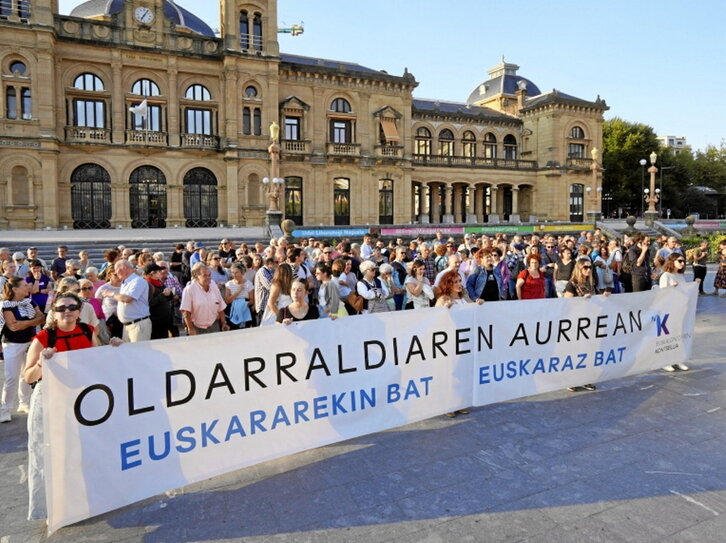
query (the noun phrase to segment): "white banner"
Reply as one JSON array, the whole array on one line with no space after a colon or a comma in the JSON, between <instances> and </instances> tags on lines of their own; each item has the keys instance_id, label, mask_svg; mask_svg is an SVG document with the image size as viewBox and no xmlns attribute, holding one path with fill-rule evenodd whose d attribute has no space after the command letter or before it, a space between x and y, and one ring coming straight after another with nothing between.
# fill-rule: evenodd
<instances>
[{"instance_id":1,"label":"white banner","mask_svg":"<svg viewBox=\"0 0 726 543\"><path fill-rule=\"evenodd\" d=\"M226 333L106 347L59 354L44 365L44 425L47 430L46 481L50 531L181 486L289 454L414 422L464 407L492 403L576 385L593 383L683 362L690 358L697 292L695 283L652 292L604 297L493 303L373 315L272 326Z\"/></svg>"}]
</instances>

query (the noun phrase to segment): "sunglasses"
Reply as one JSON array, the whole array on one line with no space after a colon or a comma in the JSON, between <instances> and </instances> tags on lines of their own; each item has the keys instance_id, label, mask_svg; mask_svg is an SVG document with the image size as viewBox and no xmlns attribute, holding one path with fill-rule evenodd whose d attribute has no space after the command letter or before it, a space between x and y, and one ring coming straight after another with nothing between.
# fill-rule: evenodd
<instances>
[{"instance_id":1,"label":"sunglasses","mask_svg":"<svg viewBox=\"0 0 726 543\"><path fill-rule=\"evenodd\" d=\"M86 287L81 287L81 291L89 290L93 290L93 287L92 286L88 286Z\"/></svg>"},{"instance_id":2,"label":"sunglasses","mask_svg":"<svg viewBox=\"0 0 726 543\"><path fill-rule=\"evenodd\" d=\"M67 311L76 311L80 310L81 306L77 304L73 304L71 305L65 305L55 306L53 309L54 312L61 313Z\"/></svg>"},{"instance_id":3,"label":"sunglasses","mask_svg":"<svg viewBox=\"0 0 726 543\"><path fill-rule=\"evenodd\" d=\"M583 266L583 270L584 269L588 270L592 268L592 266L588 266L590 265L586 266Z\"/></svg>"},{"instance_id":4,"label":"sunglasses","mask_svg":"<svg viewBox=\"0 0 726 543\"><path fill-rule=\"evenodd\" d=\"M685 260L683 259L677 259L676 262L681 263L685 263Z\"/></svg>"}]
</instances>

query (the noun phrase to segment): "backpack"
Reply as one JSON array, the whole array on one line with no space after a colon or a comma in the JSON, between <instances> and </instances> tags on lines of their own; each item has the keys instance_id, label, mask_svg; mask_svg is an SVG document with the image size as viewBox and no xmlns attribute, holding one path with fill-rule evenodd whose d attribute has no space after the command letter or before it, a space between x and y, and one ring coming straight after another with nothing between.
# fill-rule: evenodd
<instances>
[{"instance_id":1,"label":"backpack","mask_svg":"<svg viewBox=\"0 0 726 543\"><path fill-rule=\"evenodd\" d=\"M437 273L442 271L447 268L448 264L448 257L445 255L441 255L436 258L434 264L435 262L435 268L437 272Z\"/></svg>"},{"instance_id":2,"label":"backpack","mask_svg":"<svg viewBox=\"0 0 726 543\"><path fill-rule=\"evenodd\" d=\"M47 328L48 336L48 348L54 348L56 344L57 340L57 333L55 328ZM92 330L90 326L86 323L78 322L79 326L82 330L82 335L85 335L88 340L92 342ZM72 335L64 336L63 340L72 338L79 337L81 334L74 334Z\"/></svg>"}]
</instances>

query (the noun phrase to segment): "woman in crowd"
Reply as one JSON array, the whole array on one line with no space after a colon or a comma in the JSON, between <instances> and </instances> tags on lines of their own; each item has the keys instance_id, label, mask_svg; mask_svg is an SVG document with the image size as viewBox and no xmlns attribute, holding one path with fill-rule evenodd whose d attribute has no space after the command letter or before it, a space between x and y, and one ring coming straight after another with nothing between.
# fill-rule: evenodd
<instances>
[{"instance_id":1,"label":"woman in crowd","mask_svg":"<svg viewBox=\"0 0 726 543\"><path fill-rule=\"evenodd\" d=\"M210 268L212 276L211 277L212 282L217 285L223 295L224 293L225 285L229 279L227 271L223 265L222 258L217 251L210 251L207 255L205 264Z\"/></svg>"},{"instance_id":2,"label":"woman in crowd","mask_svg":"<svg viewBox=\"0 0 726 543\"><path fill-rule=\"evenodd\" d=\"M75 293L65 292L57 297L52 306L50 324L42 331L34 337L27 354L23 377L26 383L36 385L31 398L30 411L28 418L28 452L29 520L43 519L47 516L45 495L44 472L44 454L45 448L43 428L42 395L42 369L44 362L58 352L68 351L88 348L99 344L95 328L80 323L81 300ZM123 342L117 338L112 338L111 345L118 346Z\"/></svg>"},{"instance_id":3,"label":"woman in crowd","mask_svg":"<svg viewBox=\"0 0 726 543\"><path fill-rule=\"evenodd\" d=\"M544 277L539 268L540 262L540 258L539 254L530 253L526 256L525 261L526 268L518 274L516 284L516 291L518 300L531 299L536 299L545 298L545 284Z\"/></svg>"},{"instance_id":4,"label":"woman in crowd","mask_svg":"<svg viewBox=\"0 0 726 543\"><path fill-rule=\"evenodd\" d=\"M291 287L294 276L293 275L292 267L286 263L282 263L276 268L270 288L270 293L264 313L260 325L274 324L281 309L287 306L291 303Z\"/></svg>"},{"instance_id":5,"label":"woman in crowd","mask_svg":"<svg viewBox=\"0 0 726 543\"><path fill-rule=\"evenodd\" d=\"M607 263L613 274L613 282L612 293L621 293L623 290L620 281L620 277L623 259L623 254L620 238L614 238L608 244L608 251L610 255L608 258Z\"/></svg>"},{"instance_id":6,"label":"woman in crowd","mask_svg":"<svg viewBox=\"0 0 726 543\"><path fill-rule=\"evenodd\" d=\"M345 309L349 315L357 314L357 312L348 301L348 298L353 289L348 284L347 278L345 274L346 263L343 258L339 258L334 260L331 267L332 281L339 290L339 298L344 304Z\"/></svg>"},{"instance_id":7,"label":"woman in crowd","mask_svg":"<svg viewBox=\"0 0 726 543\"><path fill-rule=\"evenodd\" d=\"M54 296L55 299L67 293L73 294L81 300L82 304L80 311L80 318L81 322L88 324L98 329L99 320L92 306L80 297L80 285L79 281L71 277L64 277L56 284L57 290ZM54 316L52 312L49 312L46 318L46 326L51 324Z\"/></svg>"},{"instance_id":8,"label":"woman in crowd","mask_svg":"<svg viewBox=\"0 0 726 543\"><path fill-rule=\"evenodd\" d=\"M340 291L332 277L332 270L326 263L320 262L315 266L315 279L319 282L318 295L318 302L319 314L321 318L343 316L348 314L343 303L340 301Z\"/></svg>"},{"instance_id":9,"label":"woman in crowd","mask_svg":"<svg viewBox=\"0 0 726 543\"><path fill-rule=\"evenodd\" d=\"M580 256L577 260L572 275L565 288L564 298L579 297L589 298L597 293L592 274L593 265L589 257ZM575 392L585 390L592 391L596 390L595 384L586 384L581 386L568 387L569 392Z\"/></svg>"},{"instance_id":10,"label":"woman in crowd","mask_svg":"<svg viewBox=\"0 0 726 543\"><path fill-rule=\"evenodd\" d=\"M502 283L500 289L500 300L508 300L512 298L513 293L510 293L509 289L510 283L510 271L508 265L504 259L502 258L503 254L502 250L498 247L493 247L491 250L493 269L498 270L499 273L502 279Z\"/></svg>"},{"instance_id":11,"label":"woman in crowd","mask_svg":"<svg viewBox=\"0 0 726 543\"><path fill-rule=\"evenodd\" d=\"M2 275L0 275L0 290L3 288L8 279L15 277L17 269L16 264L11 260L6 260L2 262Z\"/></svg>"},{"instance_id":12,"label":"woman in crowd","mask_svg":"<svg viewBox=\"0 0 726 543\"><path fill-rule=\"evenodd\" d=\"M661 289L666 288L675 287L681 284L685 283L685 275L686 261L684 255L673 251L667 258L662 270L659 280L659 286ZM664 371L673 372L677 370L686 371L690 368L683 364L674 364L663 367Z\"/></svg>"},{"instance_id":13,"label":"woman in crowd","mask_svg":"<svg viewBox=\"0 0 726 543\"><path fill-rule=\"evenodd\" d=\"M111 267L106 274L108 281L97 290L96 294L96 298L101 300L102 308L104 315L104 319L109 331L110 336L115 337L122 337L123 333L123 325L118 318L117 314L118 302L112 295L104 295L105 291L114 294L119 293L122 281Z\"/></svg>"},{"instance_id":14,"label":"woman in crowd","mask_svg":"<svg viewBox=\"0 0 726 543\"><path fill-rule=\"evenodd\" d=\"M277 322L287 325L297 321L319 319L319 312L316 306L307 302L308 296L307 285L305 281L296 278L292 282L290 290L292 302L279 310L277 317ZM290 267L283 265L279 267Z\"/></svg>"},{"instance_id":15,"label":"woman in crowd","mask_svg":"<svg viewBox=\"0 0 726 543\"><path fill-rule=\"evenodd\" d=\"M395 295L404 292L394 284L394 270L392 264L385 263L379 266L379 278L389 293L386 299L386 302L390 311L395 311L396 309Z\"/></svg>"},{"instance_id":16,"label":"woman in crowd","mask_svg":"<svg viewBox=\"0 0 726 543\"><path fill-rule=\"evenodd\" d=\"M119 251L115 249L109 249L104 252L104 261L99 270L99 278L106 279L106 274L112 269L114 264L119 257Z\"/></svg>"},{"instance_id":17,"label":"woman in crowd","mask_svg":"<svg viewBox=\"0 0 726 543\"><path fill-rule=\"evenodd\" d=\"M93 293L94 289L93 283L88 279L81 279L79 282L80 289L79 294L83 301L90 304L99 320L105 320L105 316L103 312L101 301L94 297Z\"/></svg>"},{"instance_id":18,"label":"woman in crowd","mask_svg":"<svg viewBox=\"0 0 726 543\"><path fill-rule=\"evenodd\" d=\"M18 413L28 413L31 394L30 386L23 381L19 382L21 372L30 343L35 333L35 327L42 324L45 319L44 315L33 301L28 297L30 286L23 278L14 277L7 280L3 286L3 295L2 310L0 314L0 331L2 335L2 344L4 360L4 372L5 378L2 390L2 397L0 407L0 422L9 422L17 393L19 392L19 402Z\"/></svg>"},{"instance_id":19,"label":"woman in crowd","mask_svg":"<svg viewBox=\"0 0 726 543\"><path fill-rule=\"evenodd\" d=\"M572 259L572 250L566 246L561 246L559 253L559 258L555 264L553 278L555 282L555 287L558 297L563 297L565 287L570 279L576 262Z\"/></svg>"},{"instance_id":20,"label":"woman in crowd","mask_svg":"<svg viewBox=\"0 0 726 543\"><path fill-rule=\"evenodd\" d=\"M49 295L53 292L54 284L50 276L46 274L41 262L37 260L34 260L29 262L29 273L25 280L30 285L30 295L32 300L43 313L45 313Z\"/></svg>"},{"instance_id":21,"label":"woman in crowd","mask_svg":"<svg viewBox=\"0 0 726 543\"><path fill-rule=\"evenodd\" d=\"M407 302L405 306L406 309L418 309L430 307L431 303L434 298L433 289L425 275L425 264L423 260L419 259L415 259L411 265L410 275L406 279L404 285L407 292Z\"/></svg>"},{"instance_id":22,"label":"woman in crowd","mask_svg":"<svg viewBox=\"0 0 726 543\"><path fill-rule=\"evenodd\" d=\"M359 269L363 277L357 284L357 293L365 299L364 308L363 313L369 313L388 312L389 308L386 300L389 295L389 291L381 280L376 277L377 266L374 262L368 260L361 263Z\"/></svg>"},{"instance_id":23,"label":"woman in crowd","mask_svg":"<svg viewBox=\"0 0 726 543\"><path fill-rule=\"evenodd\" d=\"M95 297L95 294L100 286L104 285L105 281L99 279L98 275L99 273L98 268L91 266L86 268L85 274L85 278L91 281L93 288L92 292L92 296Z\"/></svg>"},{"instance_id":24,"label":"woman in crowd","mask_svg":"<svg viewBox=\"0 0 726 543\"><path fill-rule=\"evenodd\" d=\"M707 240L702 240L699 245L699 246L693 249L692 256L694 280L699 280L699 287L698 285L699 294L704 295L704 283L707 273L707 260L709 252L709 245Z\"/></svg>"},{"instance_id":25,"label":"woman in crowd","mask_svg":"<svg viewBox=\"0 0 726 543\"><path fill-rule=\"evenodd\" d=\"M250 308L250 293L254 293L254 288L253 283L246 279L245 274L246 270L241 262L233 262L230 268L232 279L228 281L225 285L224 299L229 310L228 317L230 324L230 329L237 329L246 328L252 321L252 316Z\"/></svg>"},{"instance_id":26,"label":"woman in crowd","mask_svg":"<svg viewBox=\"0 0 726 543\"><path fill-rule=\"evenodd\" d=\"M604 243L600 248L598 255L592 259L593 265L593 269L596 273L594 279L596 282L598 292L603 293L605 292L612 293L613 287L613 273L611 268L609 267L608 262L610 255L608 248Z\"/></svg>"}]
</instances>

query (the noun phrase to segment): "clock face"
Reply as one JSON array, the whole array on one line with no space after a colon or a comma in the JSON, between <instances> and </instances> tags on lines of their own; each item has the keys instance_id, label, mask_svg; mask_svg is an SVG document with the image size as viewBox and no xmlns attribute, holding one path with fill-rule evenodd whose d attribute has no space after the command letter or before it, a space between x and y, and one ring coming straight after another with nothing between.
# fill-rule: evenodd
<instances>
[{"instance_id":1,"label":"clock face","mask_svg":"<svg viewBox=\"0 0 726 543\"><path fill-rule=\"evenodd\" d=\"M134 16L137 21L141 23L147 24L151 24L154 19L154 13L149 8L145 7L137 7L134 12Z\"/></svg>"}]
</instances>

